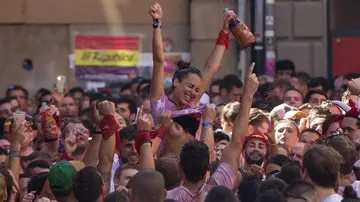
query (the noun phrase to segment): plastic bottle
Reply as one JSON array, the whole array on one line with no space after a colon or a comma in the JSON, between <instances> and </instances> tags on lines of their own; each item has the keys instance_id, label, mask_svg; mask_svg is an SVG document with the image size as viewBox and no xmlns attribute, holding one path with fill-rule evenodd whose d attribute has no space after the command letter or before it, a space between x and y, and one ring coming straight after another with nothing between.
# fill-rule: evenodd
<instances>
[{"instance_id":1,"label":"plastic bottle","mask_svg":"<svg viewBox=\"0 0 360 202\"><path fill-rule=\"evenodd\" d=\"M236 40L240 45L244 50L254 43L256 39L252 33L248 28L245 23L243 23L240 19L236 18L237 19L232 19L229 23L230 30L234 36ZM235 15L234 11L230 10L227 8L223 9L224 17L225 18L230 15Z\"/></svg>"},{"instance_id":2,"label":"plastic bottle","mask_svg":"<svg viewBox=\"0 0 360 202\"><path fill-rule=\"evenodd\" d=\"M45 140L49 141L58 139L57 125L56 122L55 118L48 113L50 109L45 102L43 104L42 102L42 107L40 108L41 120L41 126L43 133L45 137Z\"/></svg>"}]
</instances>

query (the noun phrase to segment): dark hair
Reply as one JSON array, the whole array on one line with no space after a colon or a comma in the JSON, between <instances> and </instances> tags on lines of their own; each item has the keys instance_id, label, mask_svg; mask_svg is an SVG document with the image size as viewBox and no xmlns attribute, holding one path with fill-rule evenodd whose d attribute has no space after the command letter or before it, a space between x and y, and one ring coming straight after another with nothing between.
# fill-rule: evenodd
<instances>
[{"instance_id":1,"label":"dark hair","mask_svg":"<svg viewBox=\"0 0 360 202\"><path fill-rule=\"evenodd\" d=\"M226 75L221 81L219 86L220 92L223 88L224 89L228 92L229 92L234 88L241 88L243 87L243 83L242 82L237 75Z\"/></svg>"},{"instance_id":2,"label":"dark hair","mask_svg":"<svg viewBox=\"0 0 360 202\"><path fill-rule=\"evenodd\" d=\"M280 154L277 155L272 157L266 162L265 167L266 169L267 165L272 164L273 164L277 165L281 167L282 166L286 163L291 161L290 158L284 155Z\"/></svg>"},{"instance_id":3,"label":"dark hair","mask_svg":"<svg viewBox=\"0 0 360 202\"><path fill-rule=\"evenodd\" d=\"M181 181L180 175L179 164L180 159L178 158L180 157L175 154L168 154L160 158L155 161L155 169L161 173L164 177L165 183L165 187L168 191L169 190L173 189L179 186Z\"/></svg>"},{"instance_id":4,"label":"dark hair","mask_svg":"<svg viewBox=\"0 0 360 202\"><path fill-rule=\"evenodd\" d=\"M217 187L213 187L208 193L205 199L205 202L236 202L238 201L232 190L231 190L224 186L215 186Z\"/></svg>"},{"instance_id":5,"label":"dark hair","mask_svg":"<svg viewBox=\"0 0 360 202\"><path fill-rule=\"evenodd\" d=\"M176 71L173 76L172 80L173 84L175 80L178 80L180 82L190 74L195 74L199 76L201 78L202 76L200 70L196 69L198 68L190 67L190 63L188 62L182 61L184 60L179 60L177 63L177 65L178 69Z\"/></svg>"},{"instance_id":6,"label":"dark hair","mask_svg":"<svg viewBox=\"0 0 360 202\"><path fill-rule=\"evenodd\" d=\"M10 103L10 99L6 98L2 98L0 101L0 105L7 104L5 103Z\"/></svg>"},{"instance_id":7,"label":"dark hair","mask_svg":"<svg viewBox=\"0 0 360 202\"><path fill-rule=\"evenodd\" d=\"M218 130L214 132L214 142L217 143L223 140L225 140L229 142L230 142L230 138L228 134L226 134L226 132L222 130Z\"/></svg>"},{"instance_id":8,"label":"dark hair","mask_svg":"<svg viewBox=\"0 0 360 202\"><path fill-rule=\"evenodd\" d=\"M349 80L349 81L353 79L360 78L360 73L358 72L350 72L346 74L345 73L344 78L345 80Z\"/></svg>"},{"instance_id":9,"label":"dark hair","mask_svg":"<svg viewBox=\"0 0 360 202\"><path fill-rule=\"evenodd\" d=\"M328 98L327 94L323 91L319 90L310 90L305 97L304 102L307 103L310 101L311 96L315 94L319 94L323 96L327 99L328 99Z\"/></svg>"},{"instance_id":10,"label":"dark hair","mask_svg":"<svg viewBox=\"0 0 360 202\"><path fill-rule=\"evenodd\" d=\"M280 179L281 179L288 184L289 184L295 180L297 180L301 179L301 167L299 162L295 161L290 161L282 166L280 171L277 177Z\"/></svg>"},{"instance_id":11,"label":"dark hair","mask_svg":"<svg viewBox=\"0 0 360 202\"><path fill-rule=\"evenodd\" d=\"M300 138L304 133L314 133L318 135L320 139L321 136L322 138L322 134L318 131L314 129L310 128L308 128L304 130L301 132Z\"/></svg>"},{"instance_id":12,"label":"dark hair","mask_svg":"<svg viewBox=\"0 0 360 202\"><path fill-rule=\"evenodd\" d=\"M275 189L271 189L259 194L257 198L256 202L286 202L286 200L282 192L279 191Z\"/></svg>"},{"instance_id":13,"label":"dark hair","mask_svg":"<svg viewBox=\"0 0 360 202\"><path fill-rule=\"evenodd\" d=\"M75 93L81 93L82 96L85 96L85 90L84 92L83 88L79 87L75 87L71 88L68 92L68 94L70 94L72 96L74 96Z\"/></svg>"},{"instance_id":14,"label":"dark hair","mask_svg":"<svg viewBox=\"0 0 360 202\"><path fill-rule=\"evenodd\" d=\"M340 171L342 175L346 175L351 173L354 165L357 159L356 154L356 147L354 143L346 136L333 136L335 137L328 138L327 145L333 148L343 157L344 161Z\"/></svg>"},{"instance_id":15,"label":"dark hair","mask_svg":"<svg viewBox=\"0 0 360 202\"><path fill-rule=\"evenodd\" d=\"M321 86L322 87L322 91L327 92L330 88L330 83L327 78L321 77L316 77L314 78L313 78L309 81L308 86L310 88L314 88L318 86Z\"/></svg>"},{"instance_id":16,"label":"dark hair","mask_svg":"<svg viewBox=\"0 0 360 202\"><path fill-rule=\"evenodd\" d=\"M138 94L140 94L142 89L141 90L141 86L145 84L150 85L151 83L151 81L146 79L145 79L141 81L140 82L137 87L137 89L136 89Z\"/></svg>"},{"instance_id":17,"label":"dark hair","mask_svg":"<svg viewBox=\"0 0 360 202\"><path fill-rule=\"evenodd\" d=\"M258 176L250 175L245 175L247 174L243 175L243 179L240 184L238 189L238 193L239 201L244 202L253 202L255 201L257 196L257 192L259 185L262 181Z\"/></svg>"},{"instance_id":18,"label":"dark hair","mask_svg":"<svg viewBox=\"0 0 360 202\"><path fill-rule=\"evenodd\" d=\"M52 163L51 156L47 153L39 151L34 151L36 152L33 152L22 160L27 161L29 161L40 160L40 159L47 162L50 166Z\"/></svg>"},{"instance_id":19,"label":"dark hair","mask_svg":"<svg viewBox=\"0 0 360 202\"><path fill-rule=\"evenodd\" d=\"M221 81L223 80L219 79L215 79L215 81L214 79L210 86L210 88L213 86L218 85L220 88Z\"/></svg>"},{"instance_id":20,"label":"dark hair","mask_svg":"<svg viewBox=\"0 0 360 202\"><path fill-rule=\"evenodd\" d=\"M132 197L136 198L138 202L139 201L159 202L164 200L165 198L165 183L162 174L155 170L151 169L143 169L134 176L130 182L130 185Z\"/></svg>"},{"instance_id":21,"label":"dark hair","mask_svg":"<svg viewBox=\"0 0 360 202\"><path fill-rule=\"evenodd\" d=\"M284 191L285 197L286 195L286 194L295 196L300 197L305 197L309 200L313 201L314 200L319 198L318 194L316 191L315 186L310 183L306 181L302 180L298 180L293 182L286 187Z\"/></svg>"},{"instance_id":22,"label":"dark hair","mask_svg":"<svg viewBox=\"0 0 360 202\"><path fill-rule=\"evenodd\" d=\"M99 198L102 193L102 191L103 181L102 176L97 169L97 168L90 166L88 166L84 168L77 172L73 178L72 186L73 192L76 198L79 202L95 202Z\"/></svg>"},{"instance_id":23,"label":"dark hair","mask_svg":"<svg viewBox=\"0 0 360 202\"><path fill-rule=\"evenodd\" d=\"M270 179L268 179L264 181L260 184L257 193L258 191L258 195L265 192L266 191L272 189L278 190L278 191L282 192L287 185L282 179L274 178Z\"/></svg>"},{"instance_id":24,"label":"dark hair","mask_svg":"<svg viewBox=\"0 0 360 202\"><path fill-rule=\"evenodd\" d=\"M137 106L134 100L133 100L129 98L119 98L121 99L117 100L116 104L120 104L125 103L129 105L128 107L130 112L130 114L136 114L137 112Z\"/></svg>"},{"instance_id":25,"label":"dark hair","mask_svg":"<svg viewBox=\"0 0 360 202\"><path fill-rule=\"evenodd\" d=\"M308 86L308 82L311 80L311 76L306 72L302 72L304 71L300 72L294 72L291 76L296 78L300 81L298 82L302 84L300 85L304 85Z\"/></svg>"},{"instance_id":26,"label":"dark hair","mask_svg":"<svg viewBox=\"0 0 360 202\"><path fill-rule=\"evenodd\" d=\"M290 88L289 88L284 92L284 96L287 92L292 91L294 91L298 92L301 96L304 102L304 95L297 89L292 87Z\"/></svg>"},{"instance_id":27,"label":"dark hair","mask_svg":"<svg viewBox=\"0 0 360 202\"><path fill-rule=\"evenodd\" d=\"M120 91L122 92L126 90L130 90L129 89L131 90L131 85L132 84L128 83L122 86Z\"/></svg>"},{"instance_id":28,"label":"dark hair","mask_svg":"<svg viewBox=\"0 0 360 202\"><path fill-rule=\"evenodd\" d=\"M6 97L10 97L11 92L17 90L19 90L23 92L25 96L25 98L28 98L28 94L29 94L27 90L23 87L19 85L11 85L9 86L8 87L6 93Z\"/></svg>"},{"instance_id":29,"label":"dark hair","mask_svg":"<svg viewBox=\"0 0 360 202\"><path fill-rule=\"evenodd\" d=\"M324 122L323 121L322 131L324 135L325 135L328 129L330 128L331 124L332 124L336 121L334 120L340 115L333 114L329 114L331 115L327 115Z\"/></svg>"},{"instance_id":30,"label":"dark hair","mask_svg":"<svg viewBox=\"0 0 360 202\"><path fill-rule=\"evenodd\" d=\"M9 154L7 150L7 149L0 147L0 155L3 155L8 156Z\"/></svg>"},{"instance_id":31,"label":"dark hair","mask_svg":"<svg viewBox=\"0 0 360 202\"><path fill-rule=\"evenodd\" d=\"M312 182L323 188L333 188L337 187L337 185L341 164L343 163L343 159L341 155L337 151L330 147L323 145L314 145L306 151L303 158L303 165L302 170L307 172L308 176L311 178Z\"/></svg>"},{"instance_id":32,"label":"dark hair","mask_svg":"<svg viewBox=\"0 0 360 202\"><path fill-rule=\"evenodd\" d=\"M32 161L24 171L24 173L28 176L33 176L32 173L33 169L37 168L48 169L50 168L51 164L45 160L39 159L38 160Z\"/></svg>"},{"instance_id":33,"label":"dark hair","mask_svg":"<svg viewBox=\"0 0 360 202\"><path fill-rule=\"evenodd\" d=\"M343 194L344 200L341 201L352 201L350 202L360 201L360 200L357 195L357 193L353 188L351 185L347 185L349 186L345 186L344 192Z\"/></svg>"},{"instance_id":34,"label":"dark hair","mask_svg":"<svg viewBox=\"0 0 360 202\"><path fill-rule=\"evenodd\" d=\"M279 70L292 70L292 72L295 72L295 67L294 63L290 60L280 60L276 62L275 66L276 74L277 74Z\"/></svg>"},{"instance_id":35,"label":"dark hair","mask_svg":"<svg viewBox=\"0 0 360 202\"><path fill-rule=\"evenodd\" d=\"M143 100L146 99L148 99L150 96L151 85L148 85L146 86L140 90L139 94Z\"/></svg>"},{"instance_id":36,"label":"dark hair","mask_svg":"<svg viewBox=\"0 0 360 202\"><path fill-rule=\"evenodd\" d=\"M127 193L123 192L113 192L109 194L104 198L103 202L130 202L130 198Z\"/></svg>"},{"instance_id":37,"label":"dark hair","mask_svg":"<svg viewBox=\"0 0 360 202\"><path fill-rule=\"evenodd\" d=\"M203 179L207 172L209 167L209 154L208 147L204 142L195 140L192 140L185 144L182 149L180 155L180 165L183 172L187 180L191 182L196 183Z\"/></svg>"},{"instance_id":38,"label":"dark hair","mask_svg":"<svg viewBox=\"0 0 360 202\"><path fill-rule=\"evenodd\" d=\"M120 139L121 141L125 139L129 141L130 141L134 140L137 132L135 127L131 126L127 126L129 127L126 127L120 130L119 135L120 135Z\"/></svg>"}]
</instances>

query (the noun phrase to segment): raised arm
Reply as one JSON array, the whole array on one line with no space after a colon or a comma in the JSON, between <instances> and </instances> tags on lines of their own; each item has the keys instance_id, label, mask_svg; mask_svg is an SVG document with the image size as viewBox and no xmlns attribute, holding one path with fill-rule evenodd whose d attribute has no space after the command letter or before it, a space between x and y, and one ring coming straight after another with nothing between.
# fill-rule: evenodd
<instances>
[{"instance_id":1,"label":"raised arm","mask_svg":"<svg viewBox=\"0 0 360 202\"><path fill-rule=\"evenodd\" d=\"M102 132L102 140L100 145L99 154L99 162L97 166L98 170L102 174L105 184L106 189L106 193L108 193L110 189L111 174L111 170L114 156L116 143L116 139L115 135L117 130L117 124L114 116L115 114L115 106L113 102L107 101L102 101L98 106L100 115L104 116L100 124L100 128Z\"/></svg>"},{"instance_id":2,"label":"raised arm","mask_svg":"<svg viewBox=\"0 0 360 202\"><path fill-rule=\"evenodd\" d=\"M154 22L153 37L152 45L153 57L153 69L151 85L151 95L154 100L159 100L164 92L164 58L163 45L161 29L162 15L162 10L160 4L156 3L150 8L149 13L152 18Z\"/></svg>"},{"instance_id":3,"label":"raised arm","mask_svg":"<svg viewBox=\"0 0 360 202\"><path fill-rule=\"evenodd\" d=\"M202 95L209 87L212 81L213 77L218 71L223 58L224 53L225 51L229 46L230 41L229 36L230 31L229 28L229 21L233 18L232 16L228 16L228 17L224 19L223 26L222 30L219 33L219 35L214 48L207 60L205 64L205 66L202 73L202 81L203 87L201 90L200 95Z\"/></svg>"},{"instance_id":4,"label":"raised arm","mask_svg":"<svg viewBox=\"0 0 360 202\"><path fill-rule=\"evenodd\" d=\"M225 148L222 156L221 161L232 166L235 171L238 169L239 163L239 158L242 151L245 138L248 134L249 115L254 95L258 88L259 84L256 75L252 73L255 63L252 63L248 72L244 88L244 93L242 97L239 112L236 118L233 130L232 138L229 145Z\"/></svg>"}]
</instances>

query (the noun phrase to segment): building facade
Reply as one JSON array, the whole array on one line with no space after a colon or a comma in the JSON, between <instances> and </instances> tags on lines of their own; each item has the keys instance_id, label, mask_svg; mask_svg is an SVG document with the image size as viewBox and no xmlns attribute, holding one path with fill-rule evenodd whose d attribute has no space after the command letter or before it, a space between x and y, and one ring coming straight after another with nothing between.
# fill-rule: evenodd
<instances>
[{"instance_id":1,"label":"building facade","mask_svg":"<svg viewBox=\"0 0 360 202\"><path fill-rule=\"evenodd\" d=\"M41 86L51 88L55 80L56 75L63 74L70 78L69 86L75 85L74 70L69 67L69 61L68 56L74 51L74 37L77 33L86 34L140 34L142 38L142 52L151 52L152 22L148 14L148 8L154 2L150 0L63 0L59 1L39 0L0 0L0 91L4 92L7 85L18 84L26 86L32 93ZM297 70L319 76L327 76L328 72L327 55L328 40L327 35L327 0L276 0L276 10L275 21L276 25L277 59L289 59L294 60ZM214 45L218 32L222 27L222 11L225 7L236 10L237 6L237 0L159 0L164 12L163 35L164 39L171 42L172 52L190 52L192 56L192 65L201 69ZM230 49L226 51L218 78L230 73L235 73L238 68L238 56L234 39ZM24 58L32 59L34 68L29 71L22 68Z\"/></svg>"}]
</instances>

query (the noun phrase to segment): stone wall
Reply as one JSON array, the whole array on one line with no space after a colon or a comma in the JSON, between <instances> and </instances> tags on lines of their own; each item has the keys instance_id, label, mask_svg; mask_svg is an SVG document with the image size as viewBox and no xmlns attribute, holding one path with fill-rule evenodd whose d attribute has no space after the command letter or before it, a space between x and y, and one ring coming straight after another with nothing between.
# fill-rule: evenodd
<instances>
[{"instance_id":1,"label":"stone wall","mask_svg":"<svg viewBox=\"0 0 360 202\"><path fill-rule=\"evenodd\" d=\"M307 0L276 0L276 14L275 18L276 22L276 31L275 31L277 42L277 59L291 59L295 64L297 71L305 71L314 76L327 76L327 43L326 0L315 0L311 1Z\"/></svg>"}]
</instances>

